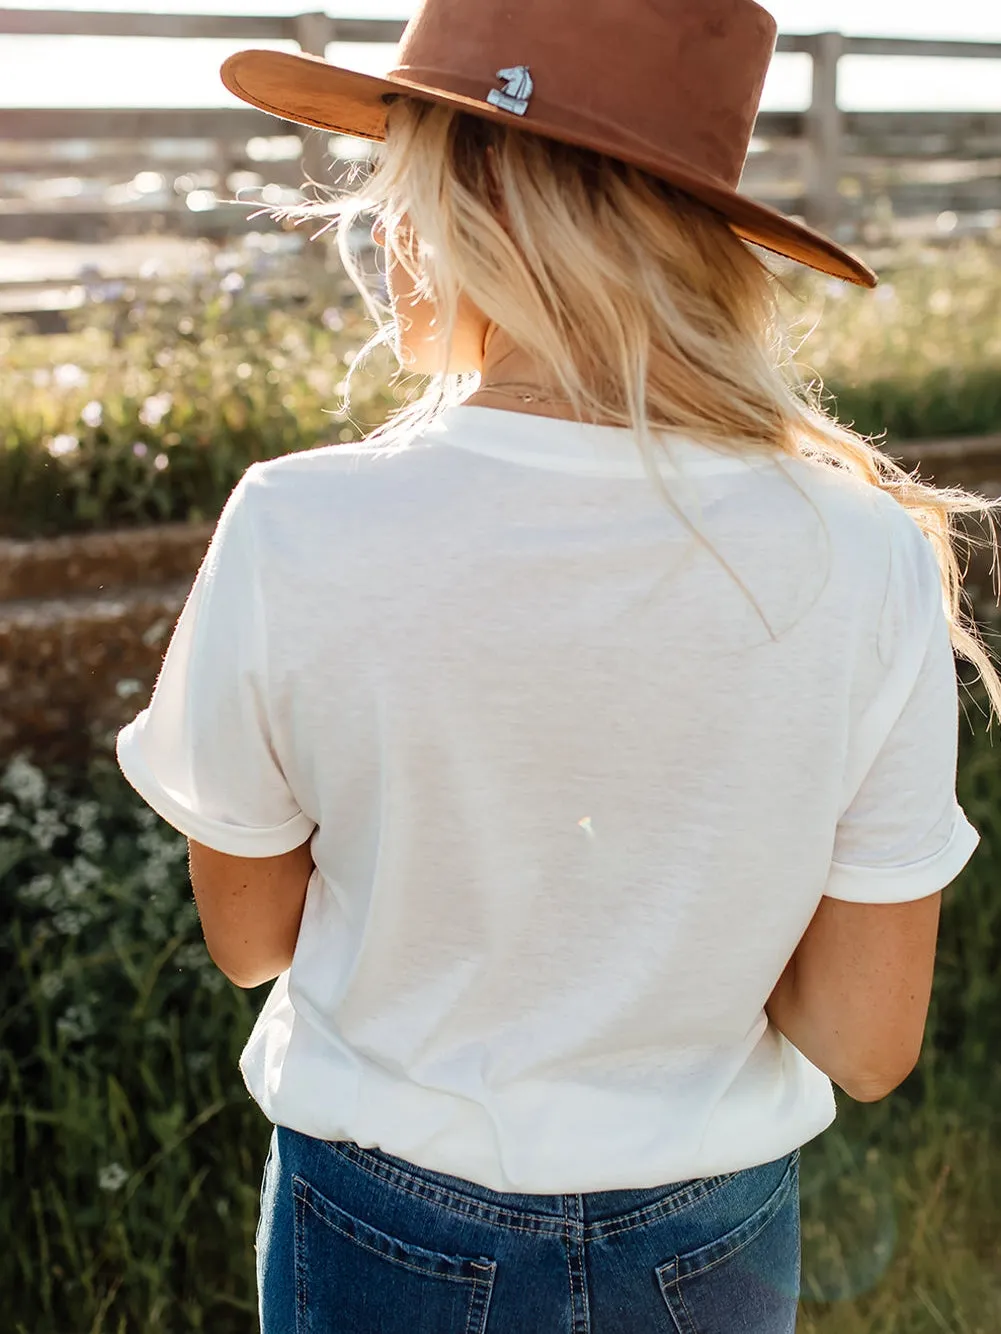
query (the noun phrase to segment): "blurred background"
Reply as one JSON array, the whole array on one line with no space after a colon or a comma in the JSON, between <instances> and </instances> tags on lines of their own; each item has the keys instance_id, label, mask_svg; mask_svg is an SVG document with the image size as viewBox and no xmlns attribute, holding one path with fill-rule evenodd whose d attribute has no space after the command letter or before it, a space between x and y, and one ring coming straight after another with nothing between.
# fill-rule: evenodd
<instances>
[{"instance_id":1,"label":"blurred background","mask_svg":"<svg viewBox=\"0 0 1001 1334\"><path fill-rule=\"evenodd\" d=\"M251 461L362 436L420 387L396 377L384 351L354 365L373 328L327 234L287 212L365 168L366 144L289 124L246 107L222 88L217 69L229 53L252 45L306 51L373 73L386 72L413 0L366 0L315 14L285 0L205 0L138 11L125 0L0 8L0 903L7 926L0 938L0 1285L5 1295L0 1331L21 1334L194 1331L251 1334L256 1327L252 1242L268 1127L246 1097L235 1062L263 994L238 992L212 968L203 949L186 875L184 841L143 807L119 777L112 756L114 732L143 705L222 503ZM1001 495L1001 9L991 0L901 6L898 0L768 0L782 31L742 188L810 222L859 250L883 277L873 294L775 262L796 341L795 374L825 386L830 408L926 479ZM803 1149L803 1334L995 1334L1001 1327L1001 1082L996 1055L1001 1039L1001 767L990 739L984 695L962 663L959 796L983 843L946 898L929 1031L919 1069L885 1102L861 1106L840 1098L837 1126ZM988 644L997 642L998 572L974 549L965 584ZM379 289L367 228L351 241Z\"/></svg>"}]
</instances>

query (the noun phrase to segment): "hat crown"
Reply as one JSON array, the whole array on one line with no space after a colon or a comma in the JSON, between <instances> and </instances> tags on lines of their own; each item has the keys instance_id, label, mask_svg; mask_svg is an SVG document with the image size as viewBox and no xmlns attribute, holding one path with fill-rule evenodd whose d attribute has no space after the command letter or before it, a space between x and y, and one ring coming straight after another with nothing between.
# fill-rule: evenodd
<instances>
[{"instance_id":1,"label":"hat crown","mask_svg":"<svg viewBox=\"0 0 1001 1334\"><path fill-rule=\"evenodd\" d=\"M424 0L403 34L393 78L427 84L486 102L506 83L502 73L524 68L530 75L531 94L515 105L525 129L594 131L610 153L620 146L636 152L646 146L728 186L739 184L777 36L776 20L753 0L638 0L613 4L606 0L535 0L515 6L511 0Z\"/></svg>"}]
</instances>

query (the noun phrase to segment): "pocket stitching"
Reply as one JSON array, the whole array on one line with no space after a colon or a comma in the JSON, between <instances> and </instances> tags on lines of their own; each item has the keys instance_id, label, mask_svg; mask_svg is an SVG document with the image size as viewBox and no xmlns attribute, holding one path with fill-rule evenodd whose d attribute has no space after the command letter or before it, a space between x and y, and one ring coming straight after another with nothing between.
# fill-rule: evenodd
<instances>
[{"instance_id":1,"label":"pocket stitching","mask_svg":"<svg viewBox=\"0 0 1001 1334\"><path fill-rule=\"evenodd\" d=\"M676 1287L680 1297L680 1283L682 1279L697 1277L736 1255L754 1240L774 1219L783 1205L791 1187L798 1158L798 1154L791 1162L786 1172L772 1195L761 1207L764 1214L759 1226L737 1245L699 1268L681 1273L680 1264L685 1257L679 1256L658 1267L657 1271L658 1282L664 1285L665 1281L661 1273L673 1264L677 1267L674 1279L667 1282L667 1286ZM707 1247L717 1244L722 1238L715 1243L707 1243Z\"/></svg>"},{"instance_id":2,"label":"pocket stitching","mask_svg":"<svg viewBox=\"0 0 1001 1334\"><path fill-rule=\"evenodd\" d=\"M682 1190L671 1192L661 1199L641 1208L620 1216L621 1222L617 1219L608 1220L609 1226L598 1223L591 1226L597 1235L587 1240L603 1240L650 1224L672 1216L682 1210L702 1203L740 1173L734 1172L716 1177L698 1179L699 1184L704 1184L704 1188L696 1191Z\"/></svg>"},{"instance_id":3,"label":"pocket stitching","mask_svg":"<svg viewBox=\"0 0 1001 1334\"><path fill-rule=\"evenodd\" d=\"M443 1278L449 1281L481 1286L491 1284L496 1274L496 1261L478 1262L466 1257L438 1256L450 1263L464 1264L487 1270L486 1276L458 1274L438 1273L398 1258L369 1244L358 1236L347 1231L336 1222L319 1211L301 1189L295 1189L297 1203L304 1209L309 1209L315 1218L335 1230L338 1234L374 1255L424 1277L433 1278ZM305 1187L311 1194L315 1190L302 1178L296 1175L293 1178L294 1187ZM393 1238L389 1238L402 1247L407 1244ZM369 1227L360 1220L352 1219L356 1223ZM430 1255L438 1255L433 1252L426 1252Z\"/></svg>"}]
</instances>

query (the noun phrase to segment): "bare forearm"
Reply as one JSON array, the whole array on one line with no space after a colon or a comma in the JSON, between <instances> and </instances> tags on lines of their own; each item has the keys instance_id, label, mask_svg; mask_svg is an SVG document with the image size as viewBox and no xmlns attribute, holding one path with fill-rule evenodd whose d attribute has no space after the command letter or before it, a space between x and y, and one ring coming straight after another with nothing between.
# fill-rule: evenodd
<instances>
[{"instance_id":1,"label":"bare forearm","mask_svg":"<svg viewBox=\"0 0 1001 1334\"><path fill-rule=\"evenodd\" d=\"M809 1061L820 1069L854 1100L863 1102L876 1101L886 1092L858 1081L843 1066L843 1053L836 1029L832 1029L829 1023L810 1014L808 1006L804 1004L797 987L795 954L787 966L766 1005L765 1011L769 1020Z\"/></svg>"},{"instance_id":2,"label":"bare forearm","mask_svg":"<svg viewBox=\"0 0 1001 1334\"><path fill-rule=\"evenodd\" d=\"M191 878L206 944L213 961L228 978L240 987L251 988L272 980L290 966L298 938L308 886L314 868L309 840L289 853L263 858L246 858L223 854L189 840Z\"/></svg>"}]
</instances>

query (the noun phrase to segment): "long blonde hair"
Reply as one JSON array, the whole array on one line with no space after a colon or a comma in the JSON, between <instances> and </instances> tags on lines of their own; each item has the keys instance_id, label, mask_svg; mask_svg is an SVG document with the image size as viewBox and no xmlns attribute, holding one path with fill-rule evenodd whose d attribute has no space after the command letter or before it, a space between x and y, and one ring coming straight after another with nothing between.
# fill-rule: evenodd
<instances>
[{"instance_id":1,"label":"long blonde hair","mask_svg":"<svg viewBox=\"0 0 1001 1334\"><path fill-rule=\"evenodd\" d=\"M837 422L821 405L819 387L806 388L792 368L791 338L779 311L777 277L714 211L631 165L446 107L401 96L390 107L386 142L378 148L372 169L328 200L282 211L286 217L327 220L316 236L336 224L340 255L379 328L365 350L392 341L394 328L361 273L350 235L358 219L372 214L384 224L394 255L436 307L444 365L419 397L368 438L374 450L399 448L450 406L470 396L478 378L447 375L445 362L463 295L546 370L582 420L618 424L634 431L650 480L676 511L652 454L657 429L676 431L738 455L785 454L846 471L893 496L925 533L938 560L953 649L977 668L996 715L1001 719L1001 683L972 615L967 614L956 540L978 547L985 541L955 527L958 514L979 514L988 520L995 558L999 552L992 514L1001 504L957 487L938 488L909 474L872 442Z\"/></svg>"}]
</instances>

